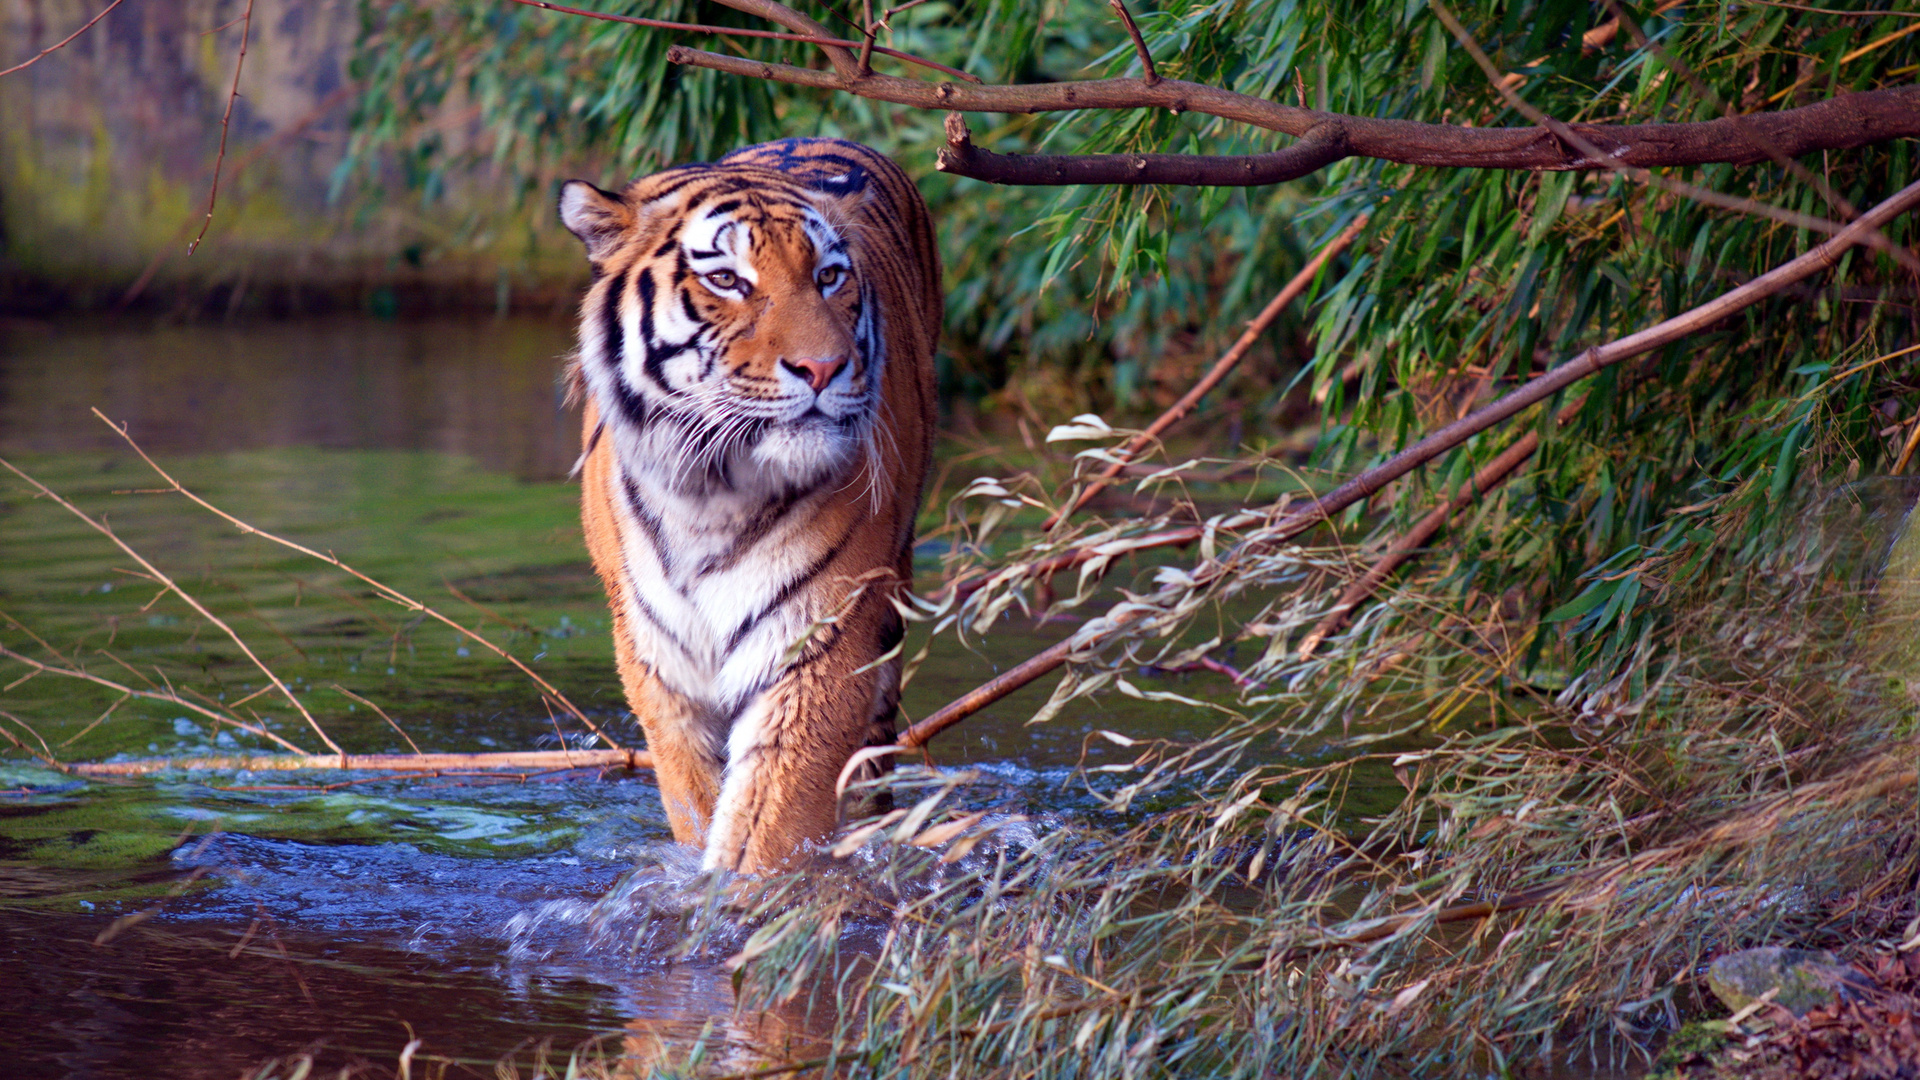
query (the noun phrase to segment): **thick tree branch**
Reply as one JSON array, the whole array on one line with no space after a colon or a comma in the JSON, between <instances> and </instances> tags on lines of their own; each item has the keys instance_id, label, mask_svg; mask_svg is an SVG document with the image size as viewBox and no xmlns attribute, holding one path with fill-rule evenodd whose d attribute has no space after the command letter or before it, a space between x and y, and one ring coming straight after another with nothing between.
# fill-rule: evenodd
<instances>
[{"instance_id":1,"label":"thick tree branch","mask_svg":"<svg viewBox=\"0 0 1920 1080\"><path fill-rule=\"evenodd\" d=\"M1261 186L1293 180L1315 172L1351 155L1337 125L1322 125L1284 149L1264 154L1225 156L1165 154L1004 155L976 148L968 138L949 142L939 150L936 167L940 171L999 184L1023 186L1058 186L1082 184L1161 184L1191 186Z\"/></svg>"},{"instance_id":2,"label":"thick tree branch","mask_svg":"<svg viewBox=\"0 0 1920 1080\"><path fill-rule=\"evenodd\" d=\"M727 56L677 45L667 52L671 62L928 109L1013 113L1095 109L1159 108L1214 116L1301 138L1303 142L1271 154L1240 156L1170 155L1006 156L968 146L943 150L939 168L958 175L1001 183L1032 184L1085 183L1251 186L1291 179L1346 157L1364 157L1414 165L1552 171L1683 166L1716 163L1750 164L1769 160L1768 149L1791 156L1920 136L1920 85L1845 94L1800 108L1692 123L1624 125L1570 124L1565 127L1602 152L1598 160L1539 127L1474 128L1318 112L1181 80L1110 79L1022 85L932 83L877 74L862 77Z\"/></svg>"}]
</instances>

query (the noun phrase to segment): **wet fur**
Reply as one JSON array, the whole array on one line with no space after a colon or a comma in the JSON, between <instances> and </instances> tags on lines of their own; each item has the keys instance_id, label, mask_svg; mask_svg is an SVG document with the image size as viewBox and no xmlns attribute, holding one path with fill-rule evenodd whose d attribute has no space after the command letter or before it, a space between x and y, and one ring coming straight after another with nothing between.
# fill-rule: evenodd
<instances>
[{"instance_id":1,"label":"wet fur","mask_svg":"<svg viewBox=\"0 0 1920 1080\"><path fill-rule=\"evenodd\" d=\"M587 545L610 598L616 656L629 704L642 723L675 839L703 849L705 866L754 872L778 866L808 842L828 838L841 820L834 784L849 757L863 746L892 742L900 661L875 662L897 646L903 629L888 596L910 583L913 528L929 463L935 407L932 355L942 315L938 258L926 210L911 182L894 164L868 148L837 140L791 139L737 151L714 164L679 167L638 180L616 195L575 180L562 189L561 218L586 245L596 278L581 307L580 346L569 373L584 402L582 505ZM816 389L803 363L845 355L845 364ZM837 287L820 285L827 265L845 264ZM731 272L747 289L716 287Z\"/></svg>"}]
</instances>

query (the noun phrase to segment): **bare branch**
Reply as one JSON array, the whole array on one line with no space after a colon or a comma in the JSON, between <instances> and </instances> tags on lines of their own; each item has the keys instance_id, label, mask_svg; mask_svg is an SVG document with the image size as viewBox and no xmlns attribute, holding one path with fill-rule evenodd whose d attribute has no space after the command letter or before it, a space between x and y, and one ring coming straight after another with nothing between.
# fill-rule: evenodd
<instances>
[{"instance_id":1,"label":"bare branch","mask_svg":"<svg viewBox=\"0 0 1920 1080\"><path fill-rule=\"evenodd\" d=\"M416 755L422 753L417 744L386 711L372 701L348 690L338 683L334 683L331 688L352 700L367 706L392 727L410 747Z\"/></svg>"},{"instance_id":2,"label":"bare branch","mask_svg":"<svg viewBox=\"0 0 1920 1080\"><path fill-rule=\"evenodd\" d=\"M1802 255L1702 305L1629 336L1592 349L1534 379L1487 406L1432 433L1401 452L1261 529L1261 546L1286 542L1473 437L1603 369L1706 329L1805 278L1835 265L1846 250L1859 244L1882 225L1920 205L1920 181L1880 203L1836 235ZM1069 637L947 705L902 733L897 744L915 748L945 729L1062 665L1073 654L1095 644ZM1032 568L1034 574L1056 572L1098 557L1095 550L1080 549L1044 560ZM1145 609L1135 606L1109 616L1115 629L1137 619ZM1202 533L1200 525L1162 535L1184 534L1190 542Z\"/></svg>"},{"instance_id":3,"label":"bare branch","mask_svg":"<svg viewBox=\"0 0 1920 1080\"><path fill-rule=\"evenodd\" d=\"M362 88L358 82L347 82L338 87L319 102L303 117L254 146L237 160L227 176L235 178L268 153L299 137L336 107ZM173 239L159 248L142 272L110 309L116 312L126 309L151 284L161 266L174 252L174 245L184 240L193 227L193 219L187 219L177 231Z\"/></svg>"},{"instance_id":4,"label":"bare branch","mask_svg":"<svg viewBox=\"0 0 1920 1080\"><path fill-rule=\"evenodd\" d=\"M1282 150L1258 155L1221 156L1166 154L1005 155L977 149L969 140L948 143L940 149L935 169L987 182L1023 186L1058 186L1082 184L1161 184L1191 186L1263 186L1304 177L1350 155L1336 125L1324 125Z\"/></svg>"},{"instance_id":5,"label":"bare branch","mask_svg":"<svg viewBox=\"0 0 1920 1080\"><path fill-rule=\"evenodd\" d=\"M1352 610L1369 596L1400 566L1426 545L1451 517L1508 481L1539 447L1538 431L1528 431L1474 474L1458 494L1436 506L1412 528L1396 540L1365 574L1346 589L1333 607L1303 640L1297 654L1303 660L1308 659L1324 639L1341 629ZM1555 418L1560 424L1568 421L1586 401L1584 396L1561 411Z\"/></svg>"},{"instance_id":6,"label":"bare branch","mask_svg":"<svg viewBox=\"0 0 1920 1080\"><path fill-rule=\"evenodd\" d=\"M62 48L90 29L124 1L114 0L108 6L71 34L54 44L42 50L25 61L0 71L0 77L12 74L32 65L49 54Z\"/></svg>"},{"instance_id":7,"label":"bare branch","mask_svg":"<svg viewBox=\"0 0 1920 1080\"><path fill-rule=\"evenodd\" d=\"M255 535L333 566L372 587L378 596L416 613L423 618L431 618L487 649L511 664L557 701L588 729L612 747L620 749L619 744L604 732L567 698L519 659L485 637L469 629L437 610L363 573L330 554L325 554L256 527L228 513L187 489L149 457L131 437L124 424L116 424L94 407L93 413L128 444L133 451L169 485L169 490L176 492L247 534Z\"/></svg>"},{"instance_id":8,"label":"bare branch","mask_svg":"<svg viewBox=\"0 0 1920 1080\"><path fill-rule=\"evenodd\" d=\"M231 117L238 95L238 88L250 37L251 17L253 10L253 0L248 0L242 18L242 38L229 97L221 123L221 136L205 214L199 232L188 245L187 254L191 256L202 242L213 218L228 139Z\"/></svg>"},{"instance_id":9,"label":"bare branch","mask_svg":"<svg viewBox=\"0 0 1920 1080\"><path fill-rule=\"evenodd\" d=\"M306 754L304 749L268 729L251 725L209 708L187 700L175 694L137 689L77 668L63 668L47 664L0 645L0 656L24 664L38 672L90 682L120 692L129 697L160 701L198 713L219 725L224 724L272 741L297 754ZM339 757L328 755L326 760L339 761Z\"/></svg>"},{"instance_id":10,"label":"bare branch","mask_svg":"<svg viewBox=\"0 0 1920 1080\"><path fill-rule=\"evenodd\" d=\"M156 581L176 594L198 614L223 632L285 698L317 734L325 745L341 756L345 754L319 724L290 688L266 665L231 627L114 533L107 524L90 516L73 504L4 459L0 459L0 466L11 472L46 497L110 540Z\"/></svg>"}]
</instances>

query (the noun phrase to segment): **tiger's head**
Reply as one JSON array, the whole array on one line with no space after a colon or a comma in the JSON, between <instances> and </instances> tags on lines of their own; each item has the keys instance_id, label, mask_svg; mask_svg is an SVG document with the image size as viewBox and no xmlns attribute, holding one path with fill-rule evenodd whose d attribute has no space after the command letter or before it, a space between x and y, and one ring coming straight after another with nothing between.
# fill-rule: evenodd
<instances>
[{"instance_id":1,"label":"tiger's head","mask_svg":"<svg viewBox=\"0 0 1920 1080\"><path fill-rule=\"evenodd\" d=\"M856 243L836 195L799 184L771 169L719 165L676 169L639 180L617 195L575 179L560 194L560 219L584 244L596 278L583 307L579 373L626 460L682 491L789 491L819 486L855 465L874 432L883 349L870 285L862 280Z\"/></svg>"}]
</instances>

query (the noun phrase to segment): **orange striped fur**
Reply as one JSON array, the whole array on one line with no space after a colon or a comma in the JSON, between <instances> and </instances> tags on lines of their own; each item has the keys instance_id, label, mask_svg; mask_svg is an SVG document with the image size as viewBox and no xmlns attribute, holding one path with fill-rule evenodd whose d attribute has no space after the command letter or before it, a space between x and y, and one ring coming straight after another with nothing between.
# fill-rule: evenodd
<instances>
[{"instance_id":1,"label":"orange striped fur","mask_svg":"<svg viewBox=\"0 0 1920 1080\"><path fill-rule=\"evenodd\" d=\"M752 872L778 867L807 843L826 839L841 822L834 784L850 756L866 745L892 742L898 690L900 621L889 599L910 583L913 528L929 463L935 408L932 355L942 316L939 263L926 207L904 172L873 150L840 140L789 139L737 151L712 164L677 167L636 181L617 195L574 180L560 194L561 219L584 243L596 277L583 302L572 382L584 396L583 521L589 550L609 595L617 661L630 705L642 723L675 839L703 849L706 866Z\"/></svg>"}]
</instances>

